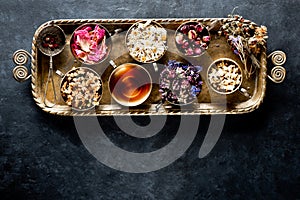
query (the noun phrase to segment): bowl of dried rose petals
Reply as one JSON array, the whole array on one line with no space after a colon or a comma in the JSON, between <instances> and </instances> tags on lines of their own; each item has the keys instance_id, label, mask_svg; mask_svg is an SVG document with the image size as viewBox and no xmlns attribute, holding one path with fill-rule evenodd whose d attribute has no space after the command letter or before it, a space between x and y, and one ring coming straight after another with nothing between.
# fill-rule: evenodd
<instances>
[{"instance_id":1,"label":"bowl of dried rose petals","mask_svg":"<svg viewBox=\"0 0 300 200\"><path fill-rule=\"evenodd\" d=\"M238 90L242 83L242 71L240 67L234 60L226 58L220 58L222 59L215 60L209 67L207 71L207 76L208 84L213 91L220 94L231 94Z\"/></svg>"},{"instance_id":2,"label":"bowl of dried rose petals","mask_svg":"<svg viewBox=\"0 0 300 200\"><path fill-rule=\"evenodd\" d=\"M143 21L135 23L131 26L127 33L125 42L130 55L134 59L139 62L144 63L151 63L156 61L160 59L165 53L167 49L167 31L159 24L153 21L149 20L145 22Z\"/></svg>"},{"instance_id":3,"label":"bowl of dried rose petals","mask_svg":"<svg viewBox=\"0 0 300 200\"><path fill-rule=\"evenodd\" d=\"M186 105L195 102L201 92L203 83L200 73L202 70L202 66L196 66L189 64L187 64L173 60L169 60L164 69L160 74L159 89L163 103L166 101L172 104L179 105Z\"/></svg>"},{"instance_id":4,"label":"bowl of dried rose petals","mask_svg":"<svg viewBox=\"0 0 300 200\"><path fill-rule=\"evenodd\" d=\"M105 60L108 56L112 47L112 43L110 39L110 35L106 28L98 24L88 23L89 24L84 24L78 27L73 33L71 37L70 44L71 50L74 57L81 62L89 65L98 64Z\"/></svg>"},{"instance_id":5,"label":"bowl of dried rose petals","mask_svg":"<svg viewBox=\"0 0 300 200\"><path fill-rule=\"evenodd\" d=\"M84 111L89 110L99 105L100 100L102 96L102 82L100 76L93 70L89 68L85 67L78 67L80 68L75 68L66 73L63 77L61 83L60 92L61 90L61 95L66 104L72 107L76 111Z\"/></svg>"},{"instance_id":6,"label":"bowl of dried rose petals","mask_svg":"<svg viewBox=\"0 0 300 200\"><path fill-rule=\"evenodd\" d=\"M175 40L176 46L180 53L187 56L196 57L202 55L208 48L211 39L210 36L209 32L206 27L202 24L198 22L193 21L189 21L179 26L175 33Z\"/></svg>"}]
</instances>

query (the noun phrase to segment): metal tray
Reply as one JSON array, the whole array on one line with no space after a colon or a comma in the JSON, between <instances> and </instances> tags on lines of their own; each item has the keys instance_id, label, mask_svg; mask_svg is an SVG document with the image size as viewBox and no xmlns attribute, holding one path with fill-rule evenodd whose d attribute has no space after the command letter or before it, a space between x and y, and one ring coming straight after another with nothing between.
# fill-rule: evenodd
<instances>
[{"instance_id":1,"label":"metal tray","mask_svg":"<svg viewBox=\"0 0 300 200\"><path fill-rule=\"evenodd\" d=\"M286 60L285 53L278 51L273 52L270 56L275 66L270 73L270 76L267 75L267 61L266 46L264 46L257 58L260 60L260 66L251 77L243 80L241 88L243 89L228 95L224 95L216 93L207 86L206 77L207 68L213 61L222 58L231 58L241 66L243 65L238 56L233 53L230 46L227 42L226 38L218 33L219 29L224 23L234 21L234 18L191 18L177 19L151 19L161 24L168 32L168 52L157 62L157 69L151 64L144 64L138 63L146 68L150 73L154 82L150 96L143 104L133 107L125 107L113 102L107 86L108 77L114 68L109 61L113 60L118 65L125 63L137 63L134 59L130 57L125 45L125 38L127 30L136 22L150 19L117 19L65 20L54 20L45 23L38 28L33 38L31 54L22 49L15 52L13 59L17 65L13 71L15 79L21 82L30 78L27 68L23 66L28 62L28 58L31 58L31 82L33 98L38 106L44 111L52 114L69 116L78 115L86 116L93 115L101 116L106 115L188 115L211 114L239 114L251 112L258 108L262 102L265 95L267 76L273 81L278 83L283 81L285 77L285 70L282 66ZM65 73L74 67L85 66L91 68L100 74L103 81L103 95L100 102L100 106L95 107L94 109L82 112L75 111L64 102L60 94L60 83L61 77L55 74L53 75L57 101L56 105L52 107L48 107L44 102L44 92L49 69L49 57L42 54L37 46L37 38L38 34L43 28L51 23L57 25L65 32L67 44L64 50L58 55L53 57L53 61L54 71L59 70ZM164 65L169 59L183 60L187 60L204 67L201 75L204 82L201 93L198 98L198 102L187 105L178 106L166 103L160 106L160 95L158 91L158 76ZM70 50L70 38L73 32L76 28L85 23L98 23L105 27L110 33L119 32L116 34L112 35L112 47L110 55L104 62L94 65L85 65L75 60ZM211 40L209 47L205 54L199 57L193 58L187 58L180 54L176 48L174 38L174 34L177 28L183 23L189 21L197 21L207 26L210 30ZM50 102L54 99L53 92L47 92L46 101ZM258 26L249 20L243 22Z\"/></svg>"}]
</instances>

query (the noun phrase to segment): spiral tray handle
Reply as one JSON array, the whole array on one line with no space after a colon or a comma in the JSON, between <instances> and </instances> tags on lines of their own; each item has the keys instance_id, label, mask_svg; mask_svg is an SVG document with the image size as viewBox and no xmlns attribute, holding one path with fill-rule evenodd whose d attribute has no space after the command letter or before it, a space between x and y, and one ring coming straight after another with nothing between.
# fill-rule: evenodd
<instances>
[{"instance_id":1,"label":"spiral tray handle","mask_svg":"<svg viewBox=\"0 0 300 200\"><path fill-rule=\"evenodd\" d=\"M13 76L18 82L22 82L30 78L32 76L30 75L28 70L24 65L28 62L28 58L32 58L31 54L29 54L26 50L20 49L21 50L17 50L13 55L13 61L16 65L14 69L13 70Z\"/></svg>"},{"instance_id":2,"label":"spiral tray handle","mask_svg":"<svg viewBox=\"0 0 300 200\"><path fill-rule=\"evenodd\" d=\"M270 58L272 62L272 63L276 66L272 68L270 75L267 77L275 83L280 83L284 81L286 75L286 71L284 67L281 65L284 65L286 61L286 54L282 51L274 51L267 57Z\"/></svg>"}]
</instances>

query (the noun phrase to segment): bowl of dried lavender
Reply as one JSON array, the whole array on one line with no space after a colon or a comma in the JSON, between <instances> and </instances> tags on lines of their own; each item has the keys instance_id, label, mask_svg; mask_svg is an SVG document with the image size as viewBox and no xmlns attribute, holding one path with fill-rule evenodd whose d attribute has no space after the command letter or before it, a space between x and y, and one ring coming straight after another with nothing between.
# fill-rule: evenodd
<instances>
[{"instance_id":1,"label":"bowl of dried lavender","mask_svg":"<svg viewBox=\"0 0 300 200\"><path fill-rule=\"evenodd\" d=\"M160 74L159 89L163 103L167 101L172 104L179 105L186 105L195 102L201 92L203 83L200 73L202 70L202 66L195 66L191 64L187 64L173 60L169 60L165 67Z\"/></svg>"}]
</instances>

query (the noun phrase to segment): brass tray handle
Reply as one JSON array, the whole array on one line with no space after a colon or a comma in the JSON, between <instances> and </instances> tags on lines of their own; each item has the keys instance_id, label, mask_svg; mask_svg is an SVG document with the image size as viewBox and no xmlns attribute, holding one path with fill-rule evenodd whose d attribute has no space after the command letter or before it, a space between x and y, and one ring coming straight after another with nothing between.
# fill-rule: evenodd
<instances>
[{"instance_id":1,"label":"brass tray handle","mask_svg":"<svg viewBox=\"0 0 300 200\"><path fill-rule=\"evenodd\" d=\"M271 58L272 63L276 66L274 67L273 67L270 73L271 74L267 77L275 83L280 83L284 81L286 75L286 71L284 67L282 66L285 64L286 60L286 54L282 51L274 51L267 57L270 58Z\"/></svg>"},{"instance_id":2,"label":"brass tray handle","mask_svg":"<svg viewBox=\"0 0 300 200\"><path fill-rule=\"evenodd\" d=\"M31 54L26 51L27 50L19 49L21 50L17 50L13 55L13 62L17 65L13 70L13 77L14 77L16 81L20 82L24 82L25 81L31 77L31 75L28 70L24 65L28 62L28 58L32 59L32 58Z\"/></svg>"}]
</instances>

